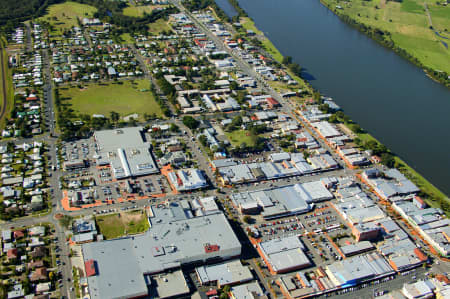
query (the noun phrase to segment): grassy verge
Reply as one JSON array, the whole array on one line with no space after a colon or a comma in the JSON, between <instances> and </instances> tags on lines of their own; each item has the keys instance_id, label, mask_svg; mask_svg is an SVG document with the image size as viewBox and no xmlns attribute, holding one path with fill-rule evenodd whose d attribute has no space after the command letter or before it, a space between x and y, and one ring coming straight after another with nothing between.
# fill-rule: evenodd
<instances>
[{"instance_id":1,"label":"grassy verge","mask_svg":"<svg viewBox=\"0 0 450 299\"><path fill-rule=\"evenodd\" d=\"M248 30L252 30L255 34L260 36L264 36L263 38L261 40L262 44L264 48L277 62L281 63L283 59L283 55L280 52L271 41L263 35L265 34L257 28L252 20L248 17L241 17L240 22L244 29Z\"/></svg>"},{"instance_id":2,"label":"grassy verge","mask_svg":"<svg viewBox=\"0 0 450 299\"><path fill-rule=\"evenodd\" d=\"M4 129L6 124L6 120L10 117L11 112L14 106L14 91L12 79L12 74L11 70L8 66L8 56L5 50L3 49L2 48L3 54L3 62L5 73L5 78L2 77L2 72L0 72L0 81L1 83L4 79L6 82L6 91L7 95L6 104L6 108L5 113L3 117L0 121L0 129ZM3 92L3 84L0 84L0 93L2 96Z\"/></svg>"},{"instance_id":3,"label":"grassy verge","mask_svg":"<svg viewBox=\"0 0 450 299\"><path fill-rule=\"evenodd\" d=\"M421 191L427 195L424 199L429 205L433 207L440 208L439 200L447 200L448 202L448 197L441 191L415 170L399 157L398 156L394 156L395 161L399 170L409 179L417 185L421 190ZM367 133L357 133L358 138L363 142L367 142L372 140L381 143L371 135ZM447 213L447 216L450 216L450 213Z\"/></svg>"},{"instance_id":4,"label":"grassy verge","mask_svg":"<svg viewBox=\"0 0 450 299\"><path fill-rule=\"evenodd\" d=\"M111 111L115 111L122 116L126 116L135 113L139 114L139 119L142 120L145 113L154 114L158 117L163 117L162 111L150 91L150 82L144 79L134 80L134 84L131 80L122 81L114 83L90 84L85 85L82 90L76 86L72 87L60 87L59 92L64 104L69 104L74 111L83 114L87 114L91 116L94 114L100 114L108 116Z\"/></svg>"},{"instance_id":5,"label":"grassy verge","mask_svg":"<svg viewBox=\"0 0 450 299\"><path fill-rule=\"evenodd\" d=\"M100 230L101 234L107 239L112 239L131 234L135 234L144 232L149 229L149 225L146 214L141 211L132 211L134 212L116 214L96 217L97 224Z\"/></svg>"}]
</instances>

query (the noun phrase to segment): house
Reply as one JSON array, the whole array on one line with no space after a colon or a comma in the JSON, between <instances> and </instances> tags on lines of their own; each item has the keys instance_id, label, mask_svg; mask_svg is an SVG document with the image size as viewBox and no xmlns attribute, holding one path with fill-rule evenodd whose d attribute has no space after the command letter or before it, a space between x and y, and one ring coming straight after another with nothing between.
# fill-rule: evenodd
<instances>
[{"instance_id":1,"label":"house","mask_svg":"<svg viewBox=\"0 0 450 299\"><path fill-rule=\"evenodd\" d=\"M18 249L16 248L12 248L7 251L7 258L9 262L14 261L18 258Z\"/></svg>"},{"instance_id":2,"label":"house","mask_svg":"<svg viewBox=\"0 0 450 299\"><path fill-rule=\"evenodd\" d=\"M31 253L31 256L34 258L39 258L43 257L47 255L47 249L43 246L38 246L40 247L35 247Z\"/></svg>"},{"instance_id":3,"label":"house","mask_svg":"<svg viewBox=\"0 0 450 299\"><path fill-rule=\"evenodd\" d=\"M44 236L45 234L45 227L43 226L37 226L29 228L28 232L30 236Z\"/></svg>"},{"instance_id":4,"label":"house","mask_svg":"<svg viewBox=\"0 0 450 299\"><path fill-rule=\"evenodd\" d=\"M44 267L40 267L42 268L38 268L31 274L30 281L33 282L43 281L47 280L47 269Z\"/></svg>"}]
</instances>

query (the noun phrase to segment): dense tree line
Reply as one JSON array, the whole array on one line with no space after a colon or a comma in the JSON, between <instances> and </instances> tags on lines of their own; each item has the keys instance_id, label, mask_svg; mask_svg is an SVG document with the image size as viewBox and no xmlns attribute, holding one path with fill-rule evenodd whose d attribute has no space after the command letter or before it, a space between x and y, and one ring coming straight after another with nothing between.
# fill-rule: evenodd
<instances>
[{"instance_id":1,"label":"dense tree line","mask_svg":"<svg viewBox=\"0 0 450 299\"><path fill-rule=\"evenodd\" d=\"M0 24L4 32L9 32L13 30L19 23L29 19L39 17L45 14L48 6L54 4L59 3L65 0L16 0L12 1L4 0L0 2Z\"/></svg>"}]
</instances>

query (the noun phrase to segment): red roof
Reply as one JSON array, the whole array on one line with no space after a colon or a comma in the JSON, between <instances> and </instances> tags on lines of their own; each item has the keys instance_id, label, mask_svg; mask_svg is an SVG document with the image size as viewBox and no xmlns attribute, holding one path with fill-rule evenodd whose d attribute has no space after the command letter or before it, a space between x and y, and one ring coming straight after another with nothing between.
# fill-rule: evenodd
<instances>
[{"instance_id":1,"label":"red roof","mask_svg":"<svg viewBox=\"0 0 450 299\"><path fill-rule=\"evenodd\" d=\"M15 239L18 239L24 237L24 232L20 230L17 230L16 232L15 230L13 234Z\"/></svg>"},{"instance_id":2,"label":"red roof","mask_svg":"<svg viewBox=\"0 0 450 299\"><path fill-rule=\"evenodd\" d=\"M279 105L279 102L274 99L275 98L270 97L265 100L267 101L269 105L275 106Z\"/></svg>"},{"instance_id":3,"label":"red roof","mask_svg":"<svg viewBox=\"0 0 450 299\"><path fill-rule=\"evenodd\" d=\"M205 246L204 245L205 253L209 253L219 251L219 246L215 244L207 244Z\"/></svg>"},{"instance_id":4,"label":"red roof","mask_svg":"<svg viewBox=\"0 0 450 299\"><path fill-rule=\"evenodd\" d=\"M427 257L420 249L416 248L415 247L414 252L417 256L422 262L427 260L428 259Z\"/></svg>"},{"instance_id":5,"label":"red roof","mask_svg":"<svg viewBox=\"0 0 450 299\"><path fill-rule=\"evenodd\" d=\"M91 259L92 260L87 260L85 263L86 278L87 277L93 276L97 274L96 272L95 261Z\"/></svg>"},{"instance_id":6,"label":"red roof","mask_svg":"<svg viewBox=\"0 0 450 299\"><path fill-rule=\"evenodd\" d=\"M421 197L417 196L415 196L415 199L419 204L424 205L425 203Z\"/></svg>"},{"instance_id":7,"label":"red roof","mask_svg":"<svg viewBox=\"0 0 450 299\"><path fill-rule=\"evenodd\" d=\"M17 258L18 254L18 252L17 248L12 248L14 249L10 249L7 251L7 255L8 259L15 258Z\"/></svg>"},{"instance_id":8,"label":"red roof","mask_svg":"<svg viewBox=\"0 0 450 299\"><path fill-rule=\"evenodd\" d=\"M207 296L210 296L217 295L217 290L213 289L207 292L206 293Z\"/></svg>"}]
</instances>

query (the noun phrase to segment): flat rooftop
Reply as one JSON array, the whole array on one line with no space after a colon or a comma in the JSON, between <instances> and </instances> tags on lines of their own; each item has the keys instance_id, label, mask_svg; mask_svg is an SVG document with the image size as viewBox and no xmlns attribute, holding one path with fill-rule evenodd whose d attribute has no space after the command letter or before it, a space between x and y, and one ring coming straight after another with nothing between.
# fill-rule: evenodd
<instances>
[{"instance_id":1,"label":"flat rooftop","mask_svg":"<svg viewBox=\"0 0 450 299\"><path fill-rule=\"evenodd\" d=\"M275 239L258 243L258 246L263 257L271 266L275 272L282 272L292 269L297 269L311 265L311 262L304 252L305 248L299 237L301 236L292 236Z\"/></svg>"},{"instance_id":2,"label":"flat rooftop","mask_svg":"<svg viewBox=\"0 0 450 299\"><path fill-rule=\"evenodd\" d=\"M180 269L177 271L153 276L152 278L151 291L151 295L161 299L184 295L189 293L190 291L183 273Z\"/></svg>"},{"instance_id":3,"label":"flat rooftop","mask_svg":"<svg viewBox=\"0 0 450 299\"><path fill-rule=\"evenodd\" d=\"M159 171L150 150L150 143L145 140L145 135L142 127L132 127L128 128L124 128L109 130L96 131L94 135L98 148L98 152L97 165L110 165L113 175L118 179L126 178L158 173Z\"/></svg>"},{"instance_id":4,"label":"flat rooftop","mask_svg":"<svg viewBox=\"0 0 450 299\"><path fill-rule=\"evenodd\" d=\"M180 205L174 202L168 206L154 207L153 212L155 216L150 218L151 228L145 233L140 235L105 241L83 244L82 247L84 260L94 260L97 270L97 275L88 277L89 291L92 298L111 298L134 297L144 292L147 294L147 289L143 274L154 274L163 272L170 269L178 268L182 265L193 262L205 262L211 259L223 260L240 255L242 246L222 212L205 216L193 217Z\"/></svg>"}]
</instances>

